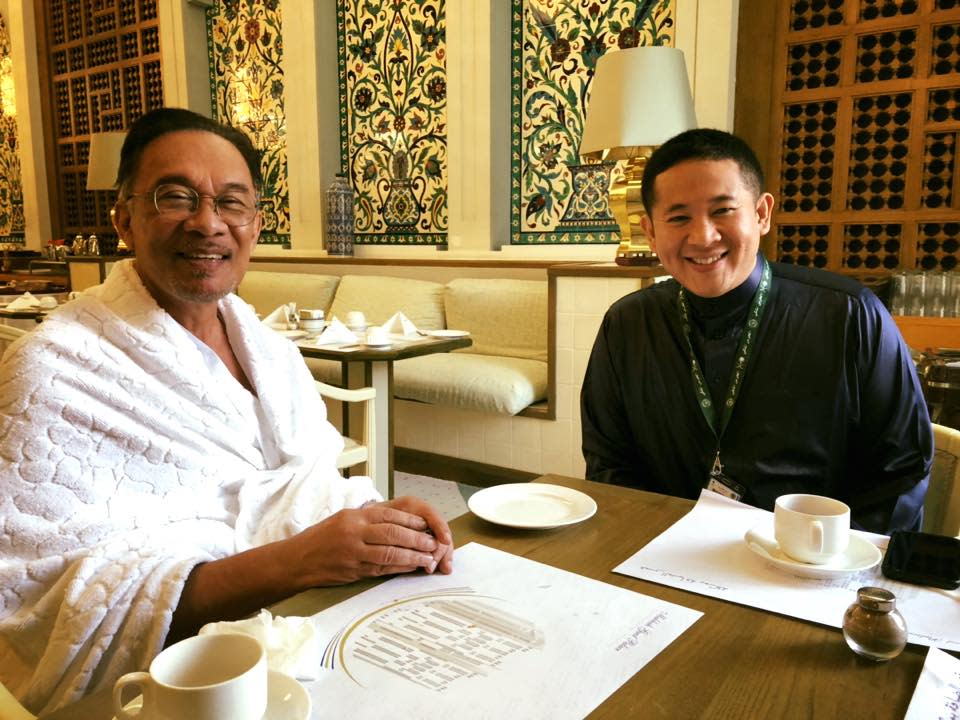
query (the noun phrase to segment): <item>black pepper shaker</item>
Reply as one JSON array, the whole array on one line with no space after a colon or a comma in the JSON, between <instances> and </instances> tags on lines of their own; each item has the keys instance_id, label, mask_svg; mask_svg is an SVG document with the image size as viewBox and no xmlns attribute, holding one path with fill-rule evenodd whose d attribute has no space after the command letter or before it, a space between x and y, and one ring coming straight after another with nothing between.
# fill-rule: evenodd
<instances>
[{"instance_id":1,"label":"black pepper shaker","mask_svg":"<svg viewBox=\"0 0 960 720\"><path fill-rule=\"evenodd\" d=\"M845 612L842 626L844 637L849 647L860 656L879 662L890 660L901 653L907 642L907 629L905 620L896 607L896 599L893 593L880 587L861 587L857 593L857 602L853 603Z\"/></svg>"}]
</instances>

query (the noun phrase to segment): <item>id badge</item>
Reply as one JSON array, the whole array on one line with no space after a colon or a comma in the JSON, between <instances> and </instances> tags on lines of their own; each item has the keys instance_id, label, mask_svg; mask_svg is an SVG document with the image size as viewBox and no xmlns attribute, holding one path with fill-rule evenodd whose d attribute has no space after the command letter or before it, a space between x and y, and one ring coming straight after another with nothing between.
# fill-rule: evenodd
<instances>
[{"instance_id":1,"label":"id badge","mask_svg":"<svg viewBox=\"0 0 960 720\"><path fill-rule=\"evenodd\" d=\"M726 475L721 471L714 470L710 473L708 482L706 489L735 500L741 500L746 492L746 488L742 485Z\"/></svg>"}]
</instances>

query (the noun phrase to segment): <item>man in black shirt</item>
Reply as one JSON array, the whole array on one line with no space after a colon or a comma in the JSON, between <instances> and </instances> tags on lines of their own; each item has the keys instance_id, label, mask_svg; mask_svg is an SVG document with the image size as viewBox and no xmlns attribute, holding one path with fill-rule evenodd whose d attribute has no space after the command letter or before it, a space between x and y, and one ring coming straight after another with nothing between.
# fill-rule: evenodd
<instances>
[{"instance_id":1,"label":"man in black shirt","mask_svg":"<svg viewBox=\"0 0 960 720\"><path fill-rule=\"evenodd\" d=\"M647 164L643 180L644 230L672 279L622 298L608 310L593 348L581 395L583 446L588 478L694 499L705 486L770 511L777 496L800 491L839 498L851 507L853 526L878 532L919 528L933 452L932 429L910 354L894 323L875 295L853 280L818 270L767 262L759 251L759 239L770 230L774 198L763 190L763 174L753 151L737 137L717 130L698 129L680 134L659 148Z\"/></svg>"}]
</instances>

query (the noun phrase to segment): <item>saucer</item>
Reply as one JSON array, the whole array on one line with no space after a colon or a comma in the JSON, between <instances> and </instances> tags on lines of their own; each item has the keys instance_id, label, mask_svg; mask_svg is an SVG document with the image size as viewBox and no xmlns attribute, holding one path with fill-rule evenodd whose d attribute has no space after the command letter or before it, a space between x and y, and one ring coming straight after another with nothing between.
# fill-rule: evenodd
<instances>
[{"instance_id":1,"label":"saucer","mask_svg":"<svg viewBox=\"0 0 960 720\"><path fill-rule=\"evenodd\" d=\"M306 337L308 333L303 330L277 330L276 332L283 337L293 340L302 338Z\"/></svg>"},{"instance_id":2,"label":"saucer","mask_svg":"<svg viewBox=\"0 0 960 720\"><path fill-rule=\"evenodd\" d=\"M392 340L389 339L383 342L376 342L366 341L362 343L368 347L375 348L389 348L392 344Z\"/></svg>"},{"instance_id":3,"label":"saucer","mask_svg":"<svg viewBox=\"0 0 960 720\"><path fill-rule=\"evenodd\" d=\"M466 337L470 335L469 331L450 329L439 329L437 330L432 330L426 331L426 334L431 337L438 338L455 338Z\"/></svg>"},{"instance_id":4,"label":"saucer","mask_svg":"<svg viewBox=\"0 0 960 720\"><path fill-rule=\"evenodd\" d=\"M793 574L813 578L834 578L869 569L877 565L882 560L882 551L868 540L851 531L848 548L826 563L818 565L810 564L794 560L781 551L778 543L774 538L772 525L768 520L747 531L744 538L747 547L758 556Z\"/></svg>"},{"instance_id":5,"label":"saucer","mask_svg":"<svg viewBox=\"0 0 960 720\"><path fill-rule=\"evenodd\" d=\"M311 698L305 688L295 679L283 673L271 670L268 673L267 708L261 720L308 720L311 714L312 704ZM142 709L142 695L135 698L123 707L125 711L130 712ZM115 715L113 720L117 720Z\"/></svg>"}]
</instances>

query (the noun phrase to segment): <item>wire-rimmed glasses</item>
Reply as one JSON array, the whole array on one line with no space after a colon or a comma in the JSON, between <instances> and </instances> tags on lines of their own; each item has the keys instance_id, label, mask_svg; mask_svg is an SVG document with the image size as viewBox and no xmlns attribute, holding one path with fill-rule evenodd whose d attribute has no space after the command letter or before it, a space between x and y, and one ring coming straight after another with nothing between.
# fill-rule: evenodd
<instances>
[{"instance_id":1,"label":"wire-rimmed glasses","mask_svg":"<svg viewBox=\"0 0 960 720\"><path fill-rule=\"evenodd\" d=\"M151 191L129 195L128 198L144 197L152 200L157 212L166 217L179 221L185 220L198 212L201 198L209 198L213 201L214 210L227 226L234 227L245 226L253 221L259 210L259 203L254 194L240 190L228 192L215 196L199 193L194 188L177 184L161 184Z\"/></svg>"}]
</instances>

